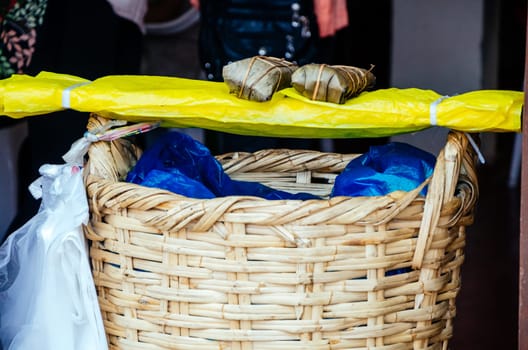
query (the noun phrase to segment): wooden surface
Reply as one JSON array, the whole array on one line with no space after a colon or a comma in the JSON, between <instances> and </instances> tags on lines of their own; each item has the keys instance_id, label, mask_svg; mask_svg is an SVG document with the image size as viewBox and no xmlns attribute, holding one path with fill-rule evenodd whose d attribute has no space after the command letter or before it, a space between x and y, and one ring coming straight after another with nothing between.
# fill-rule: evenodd
<instances>
[{"instance_id":1,"label":"wooden surface","mask_svg":"<svg viewBox=\"0 0 528 350\"><path fill-rule=\"evenodd\" d=\"M525 249L528 245L528 156L528 128L525 119L525 113L523 113L522 163L521 170L521 192L520 215L519 267L519 345L518 350L528 349L528 277L527 273L528 265L528 251ZM524 92L528 91L527 75L528 67L528 49L525 58L525 67ZM527 98L525 93L525 101L524 106L527 106Z\"/></svg>"}]
</instances>

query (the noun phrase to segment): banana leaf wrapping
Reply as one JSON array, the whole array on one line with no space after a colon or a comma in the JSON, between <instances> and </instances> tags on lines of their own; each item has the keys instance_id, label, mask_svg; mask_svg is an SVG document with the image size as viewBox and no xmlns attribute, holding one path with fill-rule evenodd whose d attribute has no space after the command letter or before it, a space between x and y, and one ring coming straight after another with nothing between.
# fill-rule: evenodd
<instances>
[{"instance_id":1,"label":"banana leaf wrapping","mask_svg":"<svg viewBox=\"0 0 528 350\"><path fill-rule=\"evenodd\" d=\"M223 76L224 82L228 85L230 93L235 95L240 98L253 101L262 102L270 100L274 92L287 87L291 86L291 75L298 67L294 64L286 60L267 56L255 56L230 63L223 67Z\"/></svg>"},{"instance_id":2,"label":"banana leaf wrapping","mask_svg":"<svg viewBox=\"0 0 528 350\"><path fill-rule=\"evenodd\" d=\"M371 71L372 67L368 70L351 66L318 64L307 64L296 70L292 75L292 86L303 95L311 100L343 104L349 99L374 86L376 80L375 76Z\"/></svg>"}]
</instances>

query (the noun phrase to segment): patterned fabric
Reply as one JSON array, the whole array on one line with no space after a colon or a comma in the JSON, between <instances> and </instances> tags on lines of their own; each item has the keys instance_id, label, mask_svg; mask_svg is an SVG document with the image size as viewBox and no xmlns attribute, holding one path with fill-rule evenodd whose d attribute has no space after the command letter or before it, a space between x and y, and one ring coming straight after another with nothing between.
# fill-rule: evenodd
<instances>
[{"instance_id":1,"label":"patterned fabric","mask_svg":"<svg viewBox=\"0 0 528 350\"><path fill-rule=\"evenodd\" d=\"M42 24L47 5L47 0L0 0L0 79L6 78L16 73L23 73L30 63L34 52L37 36L36 28Z\"/></svg>"}]
</instances>

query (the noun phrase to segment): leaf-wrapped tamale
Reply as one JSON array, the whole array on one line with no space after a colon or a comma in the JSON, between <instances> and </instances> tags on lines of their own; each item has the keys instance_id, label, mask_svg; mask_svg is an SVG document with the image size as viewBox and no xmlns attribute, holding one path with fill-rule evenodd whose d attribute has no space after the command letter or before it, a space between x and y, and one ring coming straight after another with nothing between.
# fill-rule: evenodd
<instances>
[{"instance_id":1,"label":"leaf-wrapped tamale","mask_svg":"<svg viewBox=\"0 0 528 350\"><path fill-rule=\"evenodd\" d=\"M299 68L293 73L291 78L293 87L303 95L312 100L322 101L340 104L345 103L347 99L357 95L363 91L372 88L375 84L376 79L374 75L371 71L373 67L368 70L351 66L316 64L308 64Z\"/></svg>"},{"instance_id":2,"label":"leaf-wrapped tamale","mask_svg":"<svg viewBox=\"0 0 528 350\"><path fill-rule=\"evenodd\" d=\"M223 76L224 82L228 85L230 92L240 98L255 101L261 102L270 100L275 91L291 86L291 75L298 67L294 64L286 60L267 56L255 56L230 63L223 67Z\"/></svg>"}]
</instances>

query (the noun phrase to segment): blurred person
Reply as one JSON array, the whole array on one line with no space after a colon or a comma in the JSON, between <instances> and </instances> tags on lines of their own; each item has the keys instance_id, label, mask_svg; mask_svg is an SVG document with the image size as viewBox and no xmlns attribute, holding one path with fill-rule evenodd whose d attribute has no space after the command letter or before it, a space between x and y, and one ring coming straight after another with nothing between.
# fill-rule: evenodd
<instances>
[{"instance_id":1,"label":"blurred person","mask_svg":"<svg viewBox=\"0 0 528 350\"><path fill-rule=\"evenodd\" d=\"M48 0L41 26L36 31L37 39L33 56L25 72L33 76L42 71L69 74L92 80L108 75L127 74L140 74L142 43L144 31L143 18L147 9L147 0ZM32 217L37 211L40 204L29 194L28 187L39 176L38 168L45 163L58 164L64 163L62 157L74 141L84 134L89 114L68 110L45 115L27 118L27 136L21 148L19 159L19 202L18 212L9 229L11 233ZM33 1L38 3L43 0Z\"/></svg>"},{"instance_id":2,"label":"blurred person","mask_svg":"<svg viewBox=\"0 0 528 350\"><path fill-rule=\"evenodd\" d=\"M264 2L249 0L193 0L192 3L200 9L201 21L199 44L199 54L207 79L222 82L222 69L227 63L256 55L264 55L282 58L300 65L316 62L325 62L333 59L332 53L324 49L325 39L333 37L337 31L348 26L348 17L346 0L272 0Z\"/></svg>"},{"instance_id":3,"label":"blurred person","mask_svg":"<svg viewBox=\"0 0 528 350\"><path fill-rule=\"evenodd\" d=\"M48 0L30 1L14 0L0 2L0 79L8 78L13 74L25 73L32 60L37 39L37 30L42 23ZM0 241L2 241L9 225L16 213L17 199L17 187L18 183L15 166L19 148L26 133L25 125L22 121L5 116L0 116L0 185L3 194L0 204L0 209L2 213L0 217Z\"/></svg>"}]
</instances>

